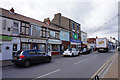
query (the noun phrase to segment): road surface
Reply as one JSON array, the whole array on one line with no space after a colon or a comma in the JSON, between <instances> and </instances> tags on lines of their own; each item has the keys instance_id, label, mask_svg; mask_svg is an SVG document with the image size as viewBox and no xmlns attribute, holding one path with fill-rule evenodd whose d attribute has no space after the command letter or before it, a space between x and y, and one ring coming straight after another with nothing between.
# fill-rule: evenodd
<instances>
[{"instance_id":1,"label":"road surface","mask_svg":"<svg viewBox=\"0 0 120 80\"><path fill-rule=\"evenodd\" d=\"M28 68L18 67L12 66L14 65L3 67L2 69L3 75L2 73L3 78L30 78L34 80L38 78L91 78L91 76L93 76L96 71L108 60L115 54L115 50L114 52L113 50L108 53L101 53L95 52L90 54L86 54L74 57L63 57L52 59L51 63L45 63L34 65L32 65L32 66Z\"/></svg>"}]
</instances>

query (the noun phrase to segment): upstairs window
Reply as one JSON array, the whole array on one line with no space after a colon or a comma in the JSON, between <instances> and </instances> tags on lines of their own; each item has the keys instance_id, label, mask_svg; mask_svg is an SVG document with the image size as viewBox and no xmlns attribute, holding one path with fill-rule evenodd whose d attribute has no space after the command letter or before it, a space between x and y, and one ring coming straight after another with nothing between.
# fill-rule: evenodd
<instances>
[{"instance_id":1,"label":"upstairs window","mask_svg":"<svg viewBox=\"0 0 120 80\"><path fill-rule=\"evenodd\" d=\"M79 26L77 24L77 30L79 30Z\"/></svg>"},{"instance_id":2,"label":"upstairs window","mask_svg":"<svg viewBox=\"0 0 120 80\"><path fill-rule=\"evenodd\" d=\"M24 35L28 35L29 37L30 33L30 24L28 23L22 22L21 25L21 34Z\"/></svg>"},{"instance_id":3,"label":"upstairs window","mask_svg":"<svg viewBox=\"0 0 120 80\"><path fill-rule=\"evenodd\" d=\"M41 27L40 26L32 25L32 36L37 37L41 37Z\"/></svg>"},{"instance_id":4,"label":"upstairs window","mask_svg":"<svg viewBox=\"0 0 120 80\"><path fill-rule=\"evenodd\" d=\"M55 38L55 31L50 30L50 36L51 38Z\"/></svg>"},{"instance_id":5,"label":"upstairs window","mask_svg":"<svg viewBox=\"0 0 120 80\"><path fill-rule=\"evenodd\" d=\"M72 26L74 30L75 28L75 24L73 22Z\"/></svg>"},{"instance_id":6,"label":"upstairs window","mask_svg":"<svg viewBox=\"0 0 120 80\"><path fill-rule=\"evenodd\" d=\"M6 29L7 24L7 20L5 18L3 21L3 29Z\"/></svg>"},{"instance_id":7,"label":"upstairs window","mask_svg":"<svg viewBox=\"0 0 120 80\"><path fill-rule=\"evenodd\" d=\"M74 39L74 34L76 33L72 32L72 36Z\"/></svg>"},{"instance_id":8,"label":"upstairs window","mask_svg":"<svg viewBox=\"0 0 120 80\"><path fill-rule=\"evenodd\" d=\"M18 34L19 32L19 24L17 22L13 22L13 28L12 26L13 30L13 34Z\"/></svg>"}]
</instances>

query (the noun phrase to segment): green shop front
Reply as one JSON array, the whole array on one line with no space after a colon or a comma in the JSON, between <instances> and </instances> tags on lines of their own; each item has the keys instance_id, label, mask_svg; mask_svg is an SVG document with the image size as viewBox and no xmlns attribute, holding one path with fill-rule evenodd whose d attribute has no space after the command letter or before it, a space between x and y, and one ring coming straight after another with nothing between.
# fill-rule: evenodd
<instances>
[{"instance_id":1,"label":"green shop front","mask_svg":"<svg viewBox=\"0 0 120 80\"><path fill-rule=\"evenodd\" d=\"M20 38L16 37L6 36L1 35L0 38L0 57L1 55L0 60L5 60L12 59L12 55L13 53L18 51L19 49L20 51Z\"/></svg>"}]
</instances>

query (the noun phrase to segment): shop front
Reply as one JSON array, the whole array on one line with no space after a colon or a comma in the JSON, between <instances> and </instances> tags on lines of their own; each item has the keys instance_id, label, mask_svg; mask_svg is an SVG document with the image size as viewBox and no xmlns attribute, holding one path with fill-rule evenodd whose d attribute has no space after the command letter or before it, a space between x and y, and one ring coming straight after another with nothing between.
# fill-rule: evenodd
<instances>
[{"instance_id":1,"label":"shop front","mask_svg":"<svg viewBox=\"0 0 120 80\"><path fill-rule=\"evenodd\" d=\"M18 51L19 49L20 51L20 38L16 37L4 36L0 36L0 54L1 52L0 56L3 56L1 57L0 58L0 60L5 60L12 59L12 55L13 53Z\"/></svg>"},{"instance_id":2,"label":"shop front","mask_svg":"<svg viewBox=\"0 0 120 80\"><path fill-rule=\"evenodd\" d=\"M65 50L70 48L70 41L62 41L62 50L65 51Z\"/></svg>"},{"instance_id":3,"label":"shop front","mask_svg":"<svg viewBox=\"0 0 120 80\"><path fill-rule=\"evenodd\" d=\"M50 55L55 55L60 54L60 47L62 43L62 41L61 40L49 39L48 40L48 53L52 54Z\"/></svg>"},{"instance_id":4,"label":"shop front","mask_svg":"<svg viewBox=\"0 0 120 80\"><path fill-rule=\"evenodd\" d=\"M71 47L70 45L71 48L75 48L80 50L81 48L81 41L80 40L76 40L70 39L71 43L70 42Z\"/></svg>"},{"instance_id":5,"label":"shop front","mask_svg":"<svg viewBox=\"0 0 120 80\"><path fill-rule=\"evenodd\" d=\"M25 50L34 49L38 49L44 52L45 52L45 49L46 45L45 47L46 43L46 40L37 39L25 38L21 38L21 50Z\"/></svg>"}]
</instances>

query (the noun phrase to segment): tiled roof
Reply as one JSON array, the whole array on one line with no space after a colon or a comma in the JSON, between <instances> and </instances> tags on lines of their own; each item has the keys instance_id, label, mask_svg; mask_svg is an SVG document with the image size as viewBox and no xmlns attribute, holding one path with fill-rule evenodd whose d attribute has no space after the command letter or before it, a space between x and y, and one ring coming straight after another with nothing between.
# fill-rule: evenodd
<instances>
[{"instance_id":1,"label":"tiled roof","mask_svg":"<svg viewBox=\"0 0 120 80\"><path fill-rule=\"evenodd\" d=\"M4 16L16 19L28 22L34 23L38 25L39 25L50 28L51 29L58 30L60 30L56 28L51 26L51 25L46 24L38 20L24 16L16 13L12 13L8 10L1 8L0 9L2 9L2 16Z\"/></svg>"}]
</instances>

